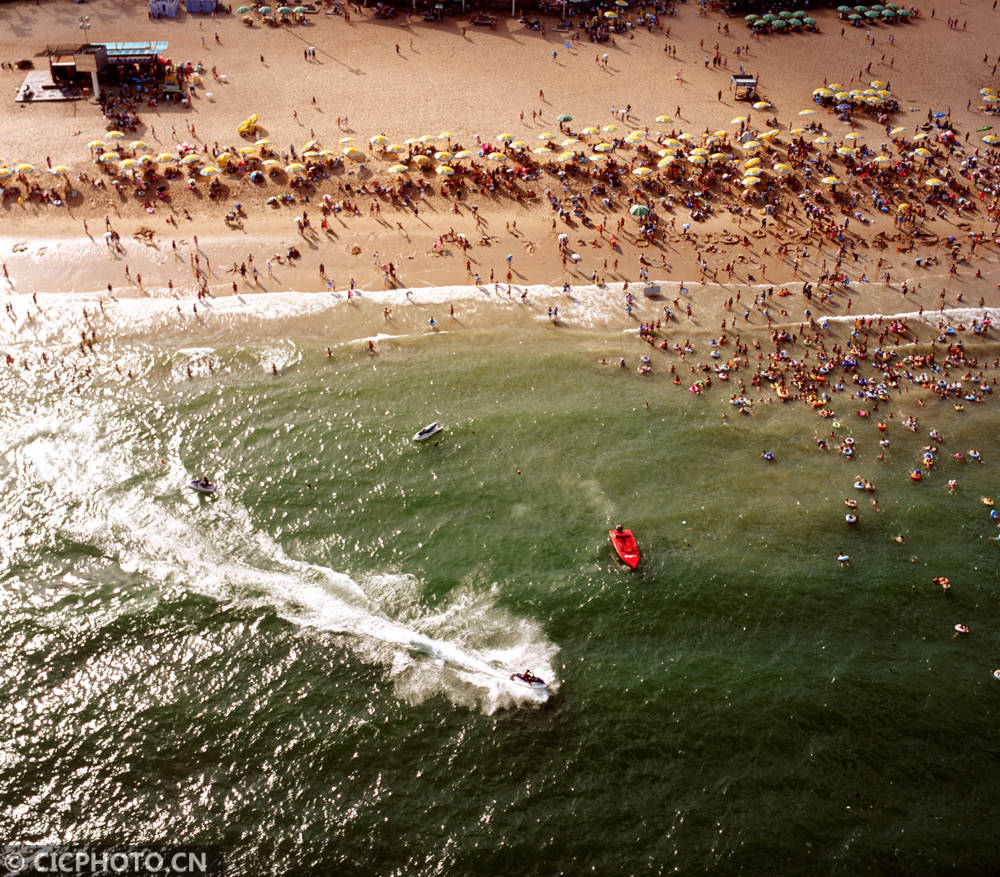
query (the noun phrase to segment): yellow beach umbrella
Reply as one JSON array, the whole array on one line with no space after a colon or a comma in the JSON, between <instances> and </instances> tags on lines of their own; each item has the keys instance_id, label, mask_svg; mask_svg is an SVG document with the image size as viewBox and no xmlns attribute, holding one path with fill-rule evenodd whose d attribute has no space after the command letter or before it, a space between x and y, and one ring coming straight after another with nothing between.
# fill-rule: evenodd
<instances>
[{"instance_id":1,"label":"yellow beach umbrella","mask_svg":"<svg viewBox=\"0 0 1000 877\"><path fill-rule=\"evenodd\" d=\"M355 147L348 147L343 150L343 154L347 157L351 158L356 160L364 157L364 153L360 150Z\"/></svg>"},{"instance_id":2,"label":"yellow beach umbrella","mask_svg":"<svg viewBox=\"0 0 1000 877\"><path fill-rule=\"evenodd\" d=\"M598 134L601 130L595 126L588 126L582 129L581 133L589 135Z\"/></svg>"},{"instance_id":3,"label":"yellow beach umbrella","mask_svg":"<svg viewBox=\"0 0 1000 877\"><path fill-rule=\"evenodd\" d=\"M737 125L747 122L748 118L745 116L738 116L730 120L730 124Z\"/></svg>"},{"instance_id":4,"label":"yellow beach umbrella","mask_svg":"<svg viewBox=\"0 0 1000 877\"><path fill-rule=\"evenodd\" d=\"M615 124L611 123L603 126L602 130L605 132L615 132L619 130L619 126Z\"/></svg>"},{"instance_id":5,"label":"yellow beach umbrella","mask_svg":"<svg viewBox=\"0 0 1000 877\"><path fill-rule=\"evenodd\" d=\"M186 165L192 165L200 162L201 160L199 156L195 154L189 154L181 159L181 164Z\"/></svg>"},{"instance_id":6,"label":"yellow beach umbrella","mask_svg":"<svg viewBox=\"0 0 1000 877\"><path fill-rule=\"evenodd\" d=\"M889 164L893 160L888 156L884 155L880 155L871 160L874 164L885 165Z\"/></svg>"},{"instance_id":7,"label":"yellow beach umbrella","mask_svg":"<svg viewBox=\"0 0 1000 877\"><path fill-rule=\"evenodd\" d=\"M757 141L751 140L741 144L741 148L745 150L751 150L759 148L762 145Z\"/></svg>"},{"instance_id":8,"label":"yellow beach umbrella","mask_svg":"<svg viewBox=\"0 0 1000 877\"><path fill-rule=\"evenodd\" d=\"M103 149L105 146L105 141L98 139L96 139L88 143L88 148L94 150L99 149Z\"/></svg>"},{"instance_id":9,"label":"yellow beach umbrella","mask_svg":"<svg viewBox=\"0 0 1000 877\"><path fill-rule=\"evenodd\" d=\"M270 145L271 141L265 138L257 140L254 145L255 147L259 148Z\"/></svg>"},{"instance_id":10,"label":"yellow beach umbrella","mask_svg":"<svg viewBox=\"0 0 1000 877\"><path fill-rule=\"evenodd\" d=\"M982 141L988 144L992 145L996 144L1000 142L1000 138L996 135L991 134L987 134L982 137Z\"/></svg>"},{"instance_id":11,"label":"yellow beach umbrella","mask_svg":"<svg viewBox=\"0 0 1000 877\"><path fill-rule=\"evenodd\" d=\"M703 147L698 147L691 150L690 155L700 155L704 156L709 154L709 150Z\"/></svg>"},{"instance_id":12,"label":"yellow beach umbrella","mask_svg":"<svg viewBox=\"0 0 1000 877\"><path fill-rule=\"evenodd\" d=\"M214 166L207 166L200 169L200 176L211 177L216 176L221 172L219 167Z\"/></svg>"},{"instance_id":13,"label":"yellow beach umbrella","mask_svg":"<svg viewBox=\"0 0 1000 877\"><path fill-rule=\"evenodd\" d=\"M466 150L461 150L455 153L452 160L461 160L468 159L472 158L472 154Z\"/></svg>"},{"instance_id":14,"label":"yellow beach umbrella","mask_svg":"<svg viewBox=\"0 0 1000 877\"><path fill-rule=\"evenodd\" d=\"M301 148L304 151L314 150L319 145L316 140L311 140ZM354 137L343 137L338 140L339 145L347 145L354 142Z\"/></svg>"},{"instance_id":15,"label":"yellow beach umbrella","mask_svg":"<svg viewBox=\"0 0 1000 877\"><path fill-rule=\"evenodd\" d=\"M874 80L870 82L870 87L877 89L882 89L886 88L886 82L879 80Z\"/></svg>"},{"instance_id":16,"label":"yellow beach umbrella","mask_svg":"<svg viewBox=\"0 0 1000 877\"><path fill-rule=\"evenodd\" d=\"M381 134L376 134L370 138L370 143L377 145L388 143L388 139L385 135Z\"/></svg>"},{"instance_id":17,"label":"yellow beach umbrella","mask_svg":"<svg viewBox=\"0 0 1000 877\"><path fill-rule=\"evenodd\" d=\"M433 142L436 138L432 135L427 134L423 134L417 138L418 142L423 143Z\"/></svg>"},{"instance_id":18,"label":"yellow beach umbrella","mask_svg":"<svg viewBox=\"0 0 1000 877\"><path fill-rule=\"evenodd\" d=\"M897 126L892 128L889 133L892 137L903 133L907 130L904 126Z\"/></svg>"},{"instance_id":19,"label":"yellow beach umbrella","mask_svg":"<svg viewBox=\"0 0 1000 877\"><path fill-rule=\"evenodd\" d=\"M817 112L813 109L805 109L798 112L798 116L806 116L814 114Z\"/></svg>"},{"instance_id":20,"label":"yellow beach umbrella","mask_svg":"<svg viewBox=\"0 0 1000 877\"><path fill-rule=\"evenodd\" d=\"M522 140L515 140L506 145L510 148L516 150L527 149L527 143Z\"/></svg>"},{"instance_id":21,"label":"yellow beach umbrella","mask_svg":"<svg viewBox=\"0 0 1000 877\"><path fill-rule=\"evenodd\" d=\"M422 154L418 154L413 156L414 157L410 160L414 163L422 166L431 164L432 160L429 156Z\"/></svg>"},{"instance_id":22,"label":"yellow beach umbrella","mask_svg":"<svg viewBox=\"0 0 1000 877\"><path fill-rule=\"evenodd\" d=\"M488 157L490 160L498 162L507 162L507 156L500 152L493 152L488 155Z\"/></svg>"},{"instance_id":23,"label":"yellow beach umbrella","mask_svg":"<svg viewBox=\"0 0 1000 877\"><path fill-rule=\"evenodd\" d=\"M632 172L635 176L643 177L651 175L654 171L648 167L636 167Z\"/></svg>"},{"instance_id":24,"label":"yellow beach umbrella","mask_svg":"<svg viewBox=\"0 0 1000 877\"><path fill-rule=\"evenodd\" d=\"M777 173L783 175L790 175L793 173L793 169L790 165L783 163L778 163L773 166L773 170Z\"/></svg>"},{"instance_id":25,"label":"yellow beach umbrella","mask_svg":"<svg viewBox=\"0 0 1000 877\"><path fill-rule=\"evenodd\" d=\"M914 154L927 158L932 156L932 152L924 147L919 147L914 150Z\"/></svg>"},{"instance_id":26,"label":"yellow beach umbrella","mask_svg":"<svg viewBox=\"0 0 1000 877\"><path fill-rule=\"evenodd\" d=\"M140 140L135 140L130 142L130 147L134 150L145 150L149 148L148 144L144 141Z\"/></svg>"},{"instance_id":27,"label":"yellow beach umbrella","mask_svg":"<svg viewBox=\"0 0 1000 877\"><path fill-rule=\"evenodd\" d=\"M656 122L663 124L668 124L674 122L673 118L667 115L659 115L655 117Z\"/></svg>"},{"instance_id":28,"label":"yellow beach umbrella","mask_svg":"<svg viewBox=\"0 0 1000 877\"><path fill-rule=\"evenodd\" d=\"M453 158L453 153L446 151L439 151L434 154L435 159L441 162L445 163L449 161Z\"/></svg>"},{"instance_id":29,"label":"yellow beach umbrella","mask_svg":"<svg viewBox=\"0 0 1000 877\"><path fill-rule=\"evenodd\" d=\"M500 142L506 143L511 141L515 139L514 135L508 132L503 132L498 134L495 139Z\"/></svg>"},{"instance_id":30,"label":"yellow beach umbrella","mask_svg":"<svg viewBox=\"0 0 1000 877\"><path fill-rule=\"evenodd\" d=\"M249 146L243 146L238 149L239 154L243 156L248 156L256 154L256 147L247 145Z\"/></svg>"},{"instance_id":31,"label":"yellow beach umbrella","mask_svg":"<svg viewBox=\"0 0 1000 877\"><path fill-rule=\"evenodd\" d=\"M697 139L694 134L687 132L683 132L678 135L678 140L686 142L689 141Z\"/></svg>"},{"instance_id":32,"label":"yellow beach umbrella","mask_svg":"<svg viewBox=\"0 0 1000 877\"><path fill-rule=\"evenodd\" d=\"M177 155L167 152L163 152L165 153L160 153L157 157L157 161L165 163L172 162L176 162L178 159Z\"/></svg>"},{"instance_id":33,"label":"yellow beach umbrella","mask_svg":"<svg viewBox=\"0 0 1000 877\"><path fill-rule=\"evenodd\" d=\"M770 140L777 136L781 133L779 129L770 129L757 136L757 139L761 139Z\"/></svg>"},{"instance_id":34,"label":"yellow beach umbrella","mask_svg":"<svg viewBox=\"0 0 1000 877\"><path fill-rule=\"evenodd\" d=\"M912 138L914 141L927 139L928 135L926 132L920 132Z\"/></svg>"},{"instance_id":35,"label":"yellow beach umbrella","mask_svg":"<svg viewBox=\"0 0 1000 877\"><path fill-rule=\"evenodd\" d=\"M576 153L572 151L565 151L561 153L556 157L557 161L564 163L571 160L575 157Z\"/></svg>"},{"instance_id":36,"label":"yellow beach umbrella","mask_svg":"<svg viewBox=\"0 0 1000 877\"><path fill-rule=\"evenodd\" d=\"M804 133L804 129L800 128L794 128L789 130L789 134L794 136L798 136Z\"/></svg>"},{"instance_id":37,"label":"yellow beach umbrella","mask_svg":"<svg viewBox=\"0 0 1000 877\"><path fill-rule=\"evenodd\" d=\"M295 162L297 163L291 163L284 168L285 172L289 174L294 174L300 172L305 169L303 164Z\"/></svg>"},{"instance_id":38,"label":"yellow beach umbrella","mask_svg":"<svg viewBox=\"0 0 1000 877\"><path fill-rule=\"evenodd\" d=\"M744 161L744 167L747 168L756 166L760 164L761 159L758 157L752 157Z\"/></svg>"},{"instance_id":39,"label":"yellow beach umbrella","mask_svg":"<svg viewBox=\"0 0 1000 877\"><path fill-rule=\"evenodd\" d=\"M14 171L8 167L0 167L0 179L6 179L14 175Z\"/></svg>"},{"instance_id":40,"label":"yellow beach umbrella","mask_svg":"<svg viewBox=\"0 0 1000 877\"><path fill-rule=\"evenodd\" d=\"M676 162L676 157L672 156L666 156L657 161L657 167L661 169L669 167Z\"/></svg>"},{"instance_id":41,"label":"yellow beach umbrella","mask_svg":"<svg viewBox=\"0 0 1000 877\"><path fill-rule=\"evenodd\" d=\"M772 106L769 102L761 100L753 103L753 108L759 110L763 110L771 107Z\"/></svg>"},{"instance_id":42,"label":"yellow beach umbrella","mask_svg":"<svg viewBox=\"0 0 1000 877\"><path fill-rule=\"evenodd\" d=\"M542 132L541 134L537 135L537 139L541 141L552 141L556 139L556 135L550 132Z\"/></svg>"},{"instance_id":43,"label":"yellow beach umbrella","mask_svg":"<svg viewBox=\"0 0 1000 877\"><path fill-rule=\"evenodd\" d=\"M532 150L532 154L541 156L543 155L552 156L552 150L548 148L544 147L539 147Z\"/></svg>"},{"instance_id":44,"label":"yellow beach umbrella","mask_svg":"<svg viewBox=\"0 0 1000 877\"><path fill-rule=\"evenodd\" d=\"M442 164L435 168L435 174L442 176L450 176L455 173L455 169L446 164Z\"/></svg>"},{"instance_id":45,"label":"yellow beach umbrella","mask_svg":"<svg viewBox=\"0 0 1000 877\"><path fill-rule=\"evenodd\" d=\"M114 140L123 139L125 135L123 132L114 130L105 133L105 138L109 140Z\"/></svg>"},{"instance_id":46,"label":"yellow beach umbrella","mask_svg":"<svg viewBox=\"0 0 1000 877\"><path fill-rule=\"evenodd\" d=\"M759 166L755 166L751 167L745 168L743 173L745 177L758 176L763 175L763 168Z\"/></svg>"},{"instance_id":47,"label":"yellow beach umbrella","mask_svg":"<svg viewBox=\"0 0 1000 877\"><path fill-rule=\"evenodd\" d=\"M119 162L119 167L125 170L129 170L139 166L139 161L133 158L129 158Z\"/></svg>"},{"instance_id":48,"label":"yellow beach umbrella","mask_svg":"<svg viewBox=\"0 0 1000 877\"><path fill-rule=\"evenodd\" d=\"M35 169L33 165L26 163L22 163L15 166L15 171L20 174L25 175L29 175L34 173Z\"/></svg>"},{"instance_id":49,"label":"yellow beach umbrella","mask_svg":"<svg viewBox=\"0 0 1000 877\"><path fill-rule=\"evenodd\" d=\"M902 203L897 206L897 213L903 213L909 211L912 207L907 203Z\"/></svg>"},{"instance_id":50,"label":"yellow beach umbrella","mask_svg":"<svg viewBox=\"0 0 1000 877\"><path fill-rule=\"evenodd\" d=\"M703 165L707 163L707 157L700 155L693 155L688 158L688 162L694 165Z\"/></svg>"},{"instance_id":51,"label":"yellow beach umbrella","mask_svg":"<svg viewBox=\"0 0 1000 877\"><path fill-rule=\"evenodd\" d=\"M644 141L646 134L642 131L633 131L624 138L627 143L632 144L637 144Z\"/></svg>"},{"instance_id":52,"label":"yellow beach umbrella","mask_svg":"<svg viewBox=\"0 0 1000 877\"><path fill-rule=\"evenodd\" d=\"M384 151L394 154L400 154L406 152L406 147L400 144L391 144L385 147Z\"/></svg>"},{"instance_id":53,"label":"yellow beach umbrella","mask_svg":"<svg viewBox=\"0 0 1000 877\"><path fill-rule=\"evenodd\" d=\"M717 162L728 161L731 157L729 154L720 152L715 152L710 155L709 158L712 161Z\"/></svg>"},{"instance_id":54,"label":"yellow beach umbrella","mask_svg":"<svg viewBox=\"0 0 1000 877\"><path fill-rule=\"evenodd\" d=\"M833 96L834 92L830 88L826 87L820 87L813 90L813 95L826 96Z\"/></svg>"},{"instance_id":55,"label":"yellow beach umbrella","mask_svg":"<svg viewBox=\"0 0 1000 877\"><path fill-rule=\"evenodd\" d=\"M760 183L761 181L759 177L751 176L749 177L744 177L741 183L744 187L751 187L756 185Z\"/></svg>"},{"instance_id":56,"label":"yellow beach umbrella","mask_svg":"<svg viewBox=\"0 0 1000 877\"><path fill-rule=\"evenodd\" d=\"M559 144L564 148L568 148L581 142L576 138L567 138Z\"/></svg>"},{"instance_id":57,"label":"yellow beach umbrella","mask_svg":"<svg viewBox=\"0 0 1000 877\"><path fill-rule=\"evenodd\" d=\"M833 176L826 176L821 181L822 183L828 185L836 185L840 183L839 179Z\"/></svg>"},{"instance_id":58,"label":"yellow beach umbrella","mask_svg":"<svg viewBox=\"0 0 1000 877\"><path fill-rule=\"evenodd\" d=\"M931 178L926 180L924 184L927 187L936 188L945 185L944 181L938 178Z\"/></svg>"},{"instance_id":59,"label":"yellow beach umbrella","mask_svg":"<svg viewBox=\"0 0 1000 877\"><path fill-rule=\"evenodd\" d=\"M846 140L857 140L862 138L863 136L861 133L852 131L846 134L845 137Z\"/></svg>"},{"instance_id":60,"label":"yellow beach umbrella","mask_svg":"<svg viewBox=\"0 0 1000 877\"><path fill-rule=\"evenodd\" d=\"M312 160L324 157L322 153L318 151L314 150L310 150L303 153L302 158Z\"/></svg>"},{"instance_id":61,"label":"yellow beach umbrella","mask_svg":"<svg viewBox=\"0 0 1000 877\"><path fill-rule=\"evenodd\" d=\"M443 139L448 140L455 136L452 132L448 131L444 131L438 134L438 139Z\"/></svg>"},{"instance_id":62,"label":"yellow beach umbrella","mask_svg":"<svg viewBox=\"0 0 1000 877\"><path fill-rule=\"evenodd\" d=\"M813 144L817 144L826 145L832 143L832 138L828 136L824 135L812 140Z\"/></svg>"},{"instance_id":63,"label":"yellow beach umbrella","mask_svg":"<svg viewBox=\"0 0 1000 877\"><path fill-rule=\"evenodd\" d=\"M845 146L843 147L839 147L836 149L836 153L842 156L851 156L855 154L858 150L854 148Z\"/></svg>"},{"instance_id":64,"label":"yellow beach umbrella","mask_svg":"<svg viewBox=\"0 0 1000 877\"><path fill-rule=\"evenodd\" d=\"M267 159L262 162L263 167L267 168L270 170L277 169L281 166L279 161L275 159Z\"/></svg>"},{"instance_id":65,"label":"yellow beach umbrella","mask_svg":"<svg viewBox=\"0 0 1000 877\"><path fill-rule=\"evenodd\" d=\"M63 165L58 165L50 168L50 173L57 176L62 175L68 174L70 170L67 166Z\"/></svg>"},{"instance_id":66,"label":"yellow beach umbrella","mask_svg":"<svg viewBox=\"0 0 1000 877\"><path fill-rule=\"evenodd\" d=\"M604 142L596 144L592 147L594 151L603 153L610 152L614 148L612 144Z\"/></svg>"},{"instance_id":67,"label":"yellow beach umbrella","mask_svg":"<svg viewBox=\"0 0 1000 877\"><path fill-rule=\"evenodd\" d=\"M388 168L388 172L392 174L400 174L405 173L409 170L407 166L403 164L394 164Z\"/></svg>"},{"instance_id":68,"label":"yellow beach umbrella","mask_svg":"<svg viewBox=\"0 0 1000 877\"><path fill-rule=\"evenodd\" d=\"M121 158L117 152L105 152L100 155L98 159L102 162L114 162L119 160Z\"/></svg>"}]
</instances>

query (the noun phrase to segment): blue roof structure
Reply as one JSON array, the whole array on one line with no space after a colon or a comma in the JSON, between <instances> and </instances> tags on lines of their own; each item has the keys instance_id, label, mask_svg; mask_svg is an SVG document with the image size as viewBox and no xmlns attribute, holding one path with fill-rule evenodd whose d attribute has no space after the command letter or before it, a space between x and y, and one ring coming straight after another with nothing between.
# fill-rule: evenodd
<instances>
[{"instance_id":1,"label":"blue roof structure","mask_svg":"<svg viewBox=\"0 0 1000 877\"><path fill-rule=\"evenodd\" d=\"M160 55L167 50L168 44L165 40L155 42L105 42L99 44L105 48L109 62L115 63L126 63L140 61L147 61Z\"/></svg>"}]
</instances>

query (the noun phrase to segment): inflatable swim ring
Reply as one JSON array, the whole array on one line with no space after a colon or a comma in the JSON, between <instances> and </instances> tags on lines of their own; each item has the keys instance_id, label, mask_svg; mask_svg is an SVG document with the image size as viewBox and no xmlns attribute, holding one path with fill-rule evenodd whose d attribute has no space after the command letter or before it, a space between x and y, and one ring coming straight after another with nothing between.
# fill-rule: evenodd
<instances>
[{"instance_id":1,"label":"inflatable swim ring","mask_svg":"<svg viewBox=\"0 0 1000 877\"><path fill-rule=\"evenodd\" d=\"M954 626L955 631L961 635L965 635L970 632L970 628L966 625L959 623Z\"/></svg>"},{"instance_id":2,"label":"inflatable swim ring","mask_svg":"<svg viewBox=\"0 0 1000 877\"><path fill-rule=\"evenodd\" d=\"M994 678L1000 680L1000 669L996 669L993 673Z\"/></svg>"},{"instance_id":3,"label":"inflatable swim ring","mask_svg":"<svg viewBox=\"0 0 1000 877\"><path fill-rule=\"evenodd\" d=\"M850 513L845 516L845 520L848 524L852 525L858 523L858 515Z\"/></svg>"},{"instance_id":4,"label":"inflatable swim ring","mask_svg":"<svg viewBox=\"0 0 1000 877\"><path fill-rule=\"evenodd\" d=\"M910 472L910 476L912 480L917 481L922 480L922 474L919 469L915 469Z\"/></svg>"},{"instance_id":5,"label":"inflatable swim ring","mask_svg":"<svg viewBox=\"0 0 1000 877\"><path fill-rule=\"evenodd\" d=\"M844 500L846 506L852 509L856 509L858 505L857 501L849 498Z\"/></svg>"},{"instance_id":6,"label":"inflatable swim ring","mask_svg":"<svg viewBox=\"0 0 1000 877\"><path fill-rule=\"evenodd\" d=\"M982 503L988 506L994 506L994 500L988 497L983 496L981 499Z\"/></svg>"}]
</instances>

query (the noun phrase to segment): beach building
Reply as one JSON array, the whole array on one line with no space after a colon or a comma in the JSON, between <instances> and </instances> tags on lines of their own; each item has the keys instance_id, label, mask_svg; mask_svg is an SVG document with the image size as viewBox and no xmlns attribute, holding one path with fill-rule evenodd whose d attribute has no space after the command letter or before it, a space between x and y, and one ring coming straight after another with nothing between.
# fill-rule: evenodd
<instances>
[{"instance_id":1,"label":"beach building","mask_svg":"<svg viewBox=\"0 0 1000 877\"><path fill-rule=\"evenodd\" d=\"M185 0L185 5L186 11L190 13L209 14L215 11L217 5L215 0Z\"/></svg>"},{"instance_id":2,"label":"beach building","mask_svg":"<svg viewBox=\"0 0 1000 877\"><path fill-rule=\"evenodd\" d=\"M175 18L180 10L180 0L150 0L149 6L151 15L155 18L162 18L164 17Z\"/></svg>"}]
</instances>

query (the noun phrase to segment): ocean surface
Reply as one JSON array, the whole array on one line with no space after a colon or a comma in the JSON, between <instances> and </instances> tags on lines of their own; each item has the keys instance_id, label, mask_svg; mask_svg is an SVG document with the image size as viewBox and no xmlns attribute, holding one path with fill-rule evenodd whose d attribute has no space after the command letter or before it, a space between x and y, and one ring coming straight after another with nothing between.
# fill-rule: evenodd
<instances>
[{"instance_id":1,"label":"ocean surface","mask_svg":"<svg viewBox=\"0 0 1000 877\"><path fill-rule=\"evenodd\" d=\"M741 418L724 384L696 397L666 373L674 355L653 351L653 374L640 377L635 336L547 324L530 333L442 332L380 338L373 356L360 338L325 351L338 317L327 299L289 294L234 301L182 326L170 301L124 301L101 314L93 298L45 297L39 317L27 298L15 298L0 338L15 362L0 369L0 549L1 807L7 841L173 841L223 845L232 874L368 874L985 873L1000 861L999 640L998 529L981 497L1000 497L1000 450L994 406L894 398L884 462L874 419L842 418L859 451L852 460L816 450L814 436L831 428L803 405L757 404ZM620 522L634 530L644 557L633 573L614 558L606 531ZM945 435L938 467L918 484L908 478L934 426ZM537 693L508 678L527 667L551 684ZM879 510L851 486L858 475L876 484ZM185 486L202 474L222 485L213 498ZM433 419L446 430L420 445L412 434ZM846 497L859 499L860 525L845 524ZM984 462L961 465L951 453L980 449ZM93 352L81 353L81 332L97 332ZM919 434L902 427L908 414L920 415ZM950 596L931 582L948 576Z\"/></svg>"}]
</instances>

